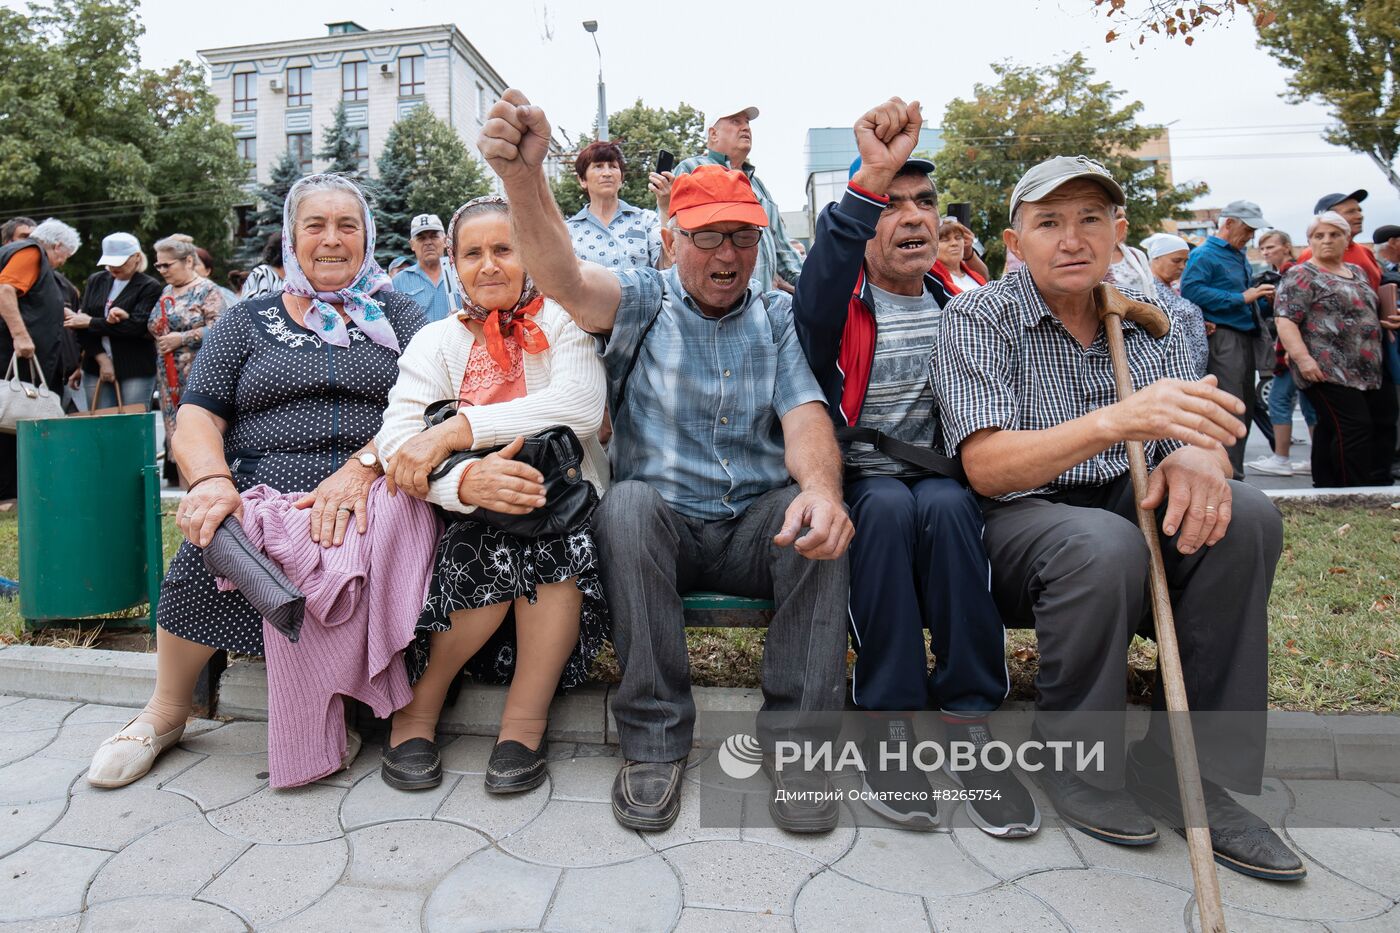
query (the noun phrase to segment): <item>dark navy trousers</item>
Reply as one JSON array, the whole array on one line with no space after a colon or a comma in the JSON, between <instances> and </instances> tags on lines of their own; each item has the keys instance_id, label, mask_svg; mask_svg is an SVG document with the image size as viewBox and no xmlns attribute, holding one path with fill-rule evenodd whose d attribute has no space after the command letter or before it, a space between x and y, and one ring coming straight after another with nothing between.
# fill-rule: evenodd
<instances>
[{"instance_id":1,"label":"dark navy trousers","mask_svg":"<svg viewBox=\"0 0 1400 933\"><path fill-rule=\"evenodd\" d=\"M855 704L866 710L925 710L990 711L999 707L1010 688L1005 661L1005 630L990 590L990 567L982 539L983 517L974 495L954 480L939 477L905 480L892 477L865 477L847 482L845 493L856 533L850 549L850 620L857 652L852 691ZM923 633L928 629L936 664L929 671Z\"/></svg>"}]
</instances>

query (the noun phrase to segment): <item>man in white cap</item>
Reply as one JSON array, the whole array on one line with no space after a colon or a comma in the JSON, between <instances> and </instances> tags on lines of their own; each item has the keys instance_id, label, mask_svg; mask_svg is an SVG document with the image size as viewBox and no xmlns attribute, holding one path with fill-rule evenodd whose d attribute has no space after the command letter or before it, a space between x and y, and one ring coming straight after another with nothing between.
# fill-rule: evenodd
<instances>
[{"instance_id":1,"label":"man in white cap","mask_svg":"<svg viewBox=\"0 0 1400 933\"><path fill-rule=\"evenodd\" d=\"M422 307L429 322L445 319L451 310L451 301L441 264L446 247L444 227L437 214L421 214L414 217L411 223L410 244L417 262L395 275L392 280L394 289L410 296Z\"/></svg>"},{"instance_id":2,"label":"man in white cap","mask_svg":"<svg viewBox=\"0 0 1400 933\"><path fill-rule=\"evenodd\" d=\"M776 288L792 293L800 274L803 259L792 246L776 203L748 160L752 145L751 123L760 115L757 106L747 106L734 111L722 107L704 112L707 123L707 153L683 160L675 169L676 176L687 173L704 164L717 164L727 169L742 170L747 176L768 218L768 225L764 230L751 283L756 292L763 293Z\"/></svg>"},{"instance_id":3,"label":"man in white cap","mask_svg":"<svg viewBox=\"0 0 1400 933\"><path fill-rule=\"evenodd\" d=\"M1260 345L1269 343L1258 300L1272 298L1276 289L1270 284L1251 285L1252 270L1245 252L1258 230L1270 228L1257 204L1242 199L1228 203L1221 212L1217 232L1190 254L1181 281L1181 295L1201 308L1207 322L1215 326L1209 337L1208 372L1217 378L1219 387L1246 404L1239 417L1247 432L1255 405L1257 359L1268 357L1267 346L1261 354ZM1245 446L1244 440L1227 450L1236 480L1243 479L1243 461Z\"/></svg>"},{"instance_id":4,"label":"man in white cap","mask_svg":"<svg viewBox=\"0 0 1400 933\"><path fill-rule=\"evenodd\" d=\"M1125 201L1121 187L1100 164L1082 156L1053 158L1030 169L1013 190L1005 244L1025 265L982 288L956 296L945 310L933 367L944 446L960 456L971 488L981 494L993 593L1007 626L1036 628L1040 657L1034 738L1102 746L1100 766L1061 770L1045 755L1035 775L1060 817L1089 836L1118 845L1148 845L1158 833L1144 806L1174 827L1183 827L1165 715L1154 715L1146 737L1123 754L1126 654L1133 634L1153 634L1148 598L1149 552L1135 520L1138 504L1129 476L1126 440L1143 441L1151 474L1143 507L1156 510L1191 710L1218 713L1197 719L1197 738L1213 847L1222 865L1260 877L1283 880L1302 878L1305 867L1264 822L1237 804L1225 790L1258 795L1264 762L1267 691L1267 608L1274 570L1282 549L1282 523L1277 510L1259 489L1229 481L1230 468L1221 446L1240 439L1242 404L1218 388L1212 376L1197 380L1185 344L1171 335L1169 320L1156 305L1131 300L1121 329L1132 382L1140 389L1120 402L1097 297L1116 242L1113 207ZM1154 711L1165 709L1161 684L1154 691Z\"/></svg>"}]
</instances>

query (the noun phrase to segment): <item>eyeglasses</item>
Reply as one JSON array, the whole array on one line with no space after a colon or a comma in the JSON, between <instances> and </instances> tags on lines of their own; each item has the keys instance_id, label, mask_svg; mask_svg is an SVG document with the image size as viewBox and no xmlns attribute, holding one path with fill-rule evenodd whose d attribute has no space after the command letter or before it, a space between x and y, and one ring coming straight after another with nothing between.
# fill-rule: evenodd
<instances>
[{"instance_id":1,"label":"eyeglasses","mask_svg":"<svg viewBox=\"0 0 1400 933\"><path fill-rule=\"evenodd\" d=\"M158 272L163 272L174 266L181 265L188 259L193 258L194 257L185 257L187 258L175 261L163 262L155 262L154 267Z\"/></svg>"},{"instance_id":2,"label":"eyeglasses","mask_svg":"<svg viewBox=\"0 0 1400 933\"><path fill-rule=\"evenodd\" d=\"M716 231L701 231L692 233L684 230L675 230L681 235L691 239L696 247L703 250L715 250L728 238L736 248L742 249L754 247L759 243L763 232L760 228L750 227L727 233Z\"/></svg>"}]
</instances>

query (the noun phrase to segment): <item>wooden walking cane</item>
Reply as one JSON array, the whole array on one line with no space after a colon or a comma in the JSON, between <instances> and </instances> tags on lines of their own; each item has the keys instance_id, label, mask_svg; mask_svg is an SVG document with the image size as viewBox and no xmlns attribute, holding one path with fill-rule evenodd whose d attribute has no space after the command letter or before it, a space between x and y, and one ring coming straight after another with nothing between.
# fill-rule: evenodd
<instances>
[{"instance_id":1,"label":"wooden walking cane","mask_svg":"<svg viewBox=\"0 0 1400 933\"><path fill-rule=\"evenodd\" d=\"M1137 520L1149 550L1152 606L1156 635L1158 664L1165 689L1171 739L1202 933L1224 933L1225 927L1220 890L1209 832L1205 803L1168 587L1154 512L1137 505ZM1158 309L1130 300L1111 285L1100 284L1095 291L1096 306L1104 325L1119 400L1124 400L1134 392L1121 326L1123 317L1139 307L1165 323L1165 316ZM1148 476L1143 442L1126 441L1134 498L1139 504L1148 494Z\"/></svg>"}]
</instances>

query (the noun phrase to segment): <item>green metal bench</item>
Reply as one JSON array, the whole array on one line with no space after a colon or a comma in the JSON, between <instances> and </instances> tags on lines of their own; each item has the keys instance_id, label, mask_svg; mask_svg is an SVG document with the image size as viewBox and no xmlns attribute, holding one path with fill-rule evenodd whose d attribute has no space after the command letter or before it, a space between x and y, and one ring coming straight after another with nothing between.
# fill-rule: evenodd
<instances>
[{"instance_id":1,"label":"green metal bench","mask_svg":"<svg viewBox=\"0 0 1400 933\"><path fill-rule=\"evenodd\" d=\"M729 627L760 628L768 626L775 607L771 600L755 599L708 591L694 591L682 596L685 624L692 627Z\"/></svg>"}]
</instances>

